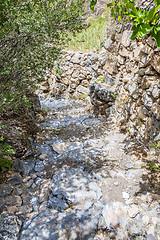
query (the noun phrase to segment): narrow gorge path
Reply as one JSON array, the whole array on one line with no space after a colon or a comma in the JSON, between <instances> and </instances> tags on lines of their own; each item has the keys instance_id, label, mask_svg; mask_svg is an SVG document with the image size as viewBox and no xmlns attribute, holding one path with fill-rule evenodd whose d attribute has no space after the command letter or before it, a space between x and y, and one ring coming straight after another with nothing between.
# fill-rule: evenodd
<instances>
[{"instance_id":1,"label":"narrow gorge path","mask_svg":"<svg viewBox=\"0 0 160 240\"><path fill-rule=\"evenodd\" d=\"M147 239L149 240L160 239L160 206L158 202L153 200L148 192L140 192L142 176L146 174L146 170L141 167L143 163L136 156L125 153L125 135L121 133L113 122L102 117L96 117L87 110L87 106L81 101L63 99L41 98L41 102L42 108L48 112L47 119L38 124L42 127L42 132L38 135L36 140L32 142L34 156L29 154L22 159L20 163L23 174L23 187L16 189L21 197L22 201L22 205L17 213L8 215L5 212L1 214L0 223L2 227L0 233L0 239L39 240L75 240L81 239L85 240L130 239Z\"/></svg>"}]
</instances>

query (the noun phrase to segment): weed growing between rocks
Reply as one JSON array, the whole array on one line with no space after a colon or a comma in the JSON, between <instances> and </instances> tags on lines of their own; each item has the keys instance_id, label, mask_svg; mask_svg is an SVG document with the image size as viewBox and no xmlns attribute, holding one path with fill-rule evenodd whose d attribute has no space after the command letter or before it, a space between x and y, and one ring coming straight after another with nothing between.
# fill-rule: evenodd
<instances>
[{"instance_id":1,"label":"weed growing between rocks","mask_svg":"<svg viewBox=\"0 0 160 240\"><path fill-rule=\"evenodd\" d=\"M144 162L145 163L141 166L147 169L148 174L144 176L143 177L144 184L142 184L141 188L146 191L152 192L158 194L160 194L160 141L159 140L152 142L150 145L150 150L152 154L150 155L148 155L147 160L145 157Z\"/></svg>"},{"instance_id":2,"label":"weed growing between rocks","mask_svg":"<svg viewBox=\"0 0 160 240\"><path fill-rule=\"evenodd\" d=\"M3 173L7 168L11 169L13 162L12 158L10 157L13 156L15 154L14 150L12 148L9 144L5 142L5 140L4 136L1 136L0 139L0 169L2 172ZM6 125L0 125L0 129L2 128L6 128Z\"/></svg>"}]
</instances>

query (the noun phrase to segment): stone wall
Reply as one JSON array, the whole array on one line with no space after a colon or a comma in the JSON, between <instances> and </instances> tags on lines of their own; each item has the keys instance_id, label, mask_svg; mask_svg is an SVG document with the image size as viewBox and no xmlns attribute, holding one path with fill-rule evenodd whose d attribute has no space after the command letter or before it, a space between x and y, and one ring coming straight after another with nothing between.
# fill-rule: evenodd
<instances>
[{"instance_id":1,"label":"stone wall","mask_svg":"<svg viewBox=\"0 0 160 240\"><path fill-rule=\"evenodd\" d=\"M153 137L157 137L160 129L160 50L156 46L155 41L149 37L142 41L138 40L132 41L130 40L131 34L130 25L111 25L106 29L106 41L103 48L98 53L64 52L61 62L56 64L53 75L48 75L48 82L51 87L50 91L55 96L64 93L76 98L86 99L94 105L96 110L103 114L109 115L111 106L115 103L113 112L122 131L128 131L129 135L140 140L147 140Z\"/></svg>"}]
</instances>

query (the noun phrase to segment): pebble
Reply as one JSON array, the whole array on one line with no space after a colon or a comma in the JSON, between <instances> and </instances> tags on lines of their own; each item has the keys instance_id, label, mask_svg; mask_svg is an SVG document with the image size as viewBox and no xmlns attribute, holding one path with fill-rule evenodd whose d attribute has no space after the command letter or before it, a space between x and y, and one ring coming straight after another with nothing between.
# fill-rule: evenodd
<instances>
[{"instance_id":1,"label":"pebble","mask_svg":"<svg viewBox=\"0 0 160 240\"><path fill-rule=\"evenodd\" d=\"M119 182L115 182L114 185L117 186L119 185Z\"/></svg>"},{"instance_id":2,"label":"pebble","mask_svg":"<svg viewBox=\"0 0 160 240\"><path fill-rule=\"evenodd\" d=\"M36 188L36 184L34 182L31 187L32 187L32 189Z\"/></svg>"},{"instance_id":3,"label":"pebble","mask_svg":"<svg viewBox=\"0 0 160 240\"><path fill-rule=\"evenodd\" d=\"M30 179L27 183L26 185L29 189L33 183L33 179Z\"/></svg>"},{"instance_id":4,"label":"pebble","mask_svg":"<svg viewBox=\"0 0 160 240\"><path fill-rule=\"evenodd\" d=\"M116 234L113 232L111 232L109 236L111 240L112 239L116 239Z\"/></svg>"},{"instance_id":5,"label":"pebble","mask_svg":"<svg viewBox=\"0 0 160 240\"><path fill-rule=\"evenodd\" d=\"M130 195L126 192L122 192L122 197L125 199L129 199Z\"/></svg>"},{"instance_id":6,"label":"pebble","mask_svg":"<svg viewBox=\"0 0 160 240\"><path fill-rule=\"evenodd\" d=\"M46 154L41 154L39 157L39 159L43 161L45 159L50 157Z\"/></svg>"},{"instance_id":7,"label":"pebble","mask_svg":"<svg viewBox=\"0 0 160 240\"><path fill-rule=\"evenodd\" d=\"M23 183L24 183L28 182L31 178L31 176L27 176L27 177L23 179Z\"/></svg>"}]
</instances>

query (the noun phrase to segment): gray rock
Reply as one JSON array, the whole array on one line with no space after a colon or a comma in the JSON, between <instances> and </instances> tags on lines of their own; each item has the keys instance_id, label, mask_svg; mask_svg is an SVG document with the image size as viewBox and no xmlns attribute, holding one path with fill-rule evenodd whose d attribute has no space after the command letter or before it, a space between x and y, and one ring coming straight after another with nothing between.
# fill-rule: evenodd
<instances>
[{"instance_id":1,"label":"gray rock","mask_svg":"<svg viewBox=\"0 0 160 240\"><path fill-rule=\"evenodd\" d=\"M113 77L106 72L104 76L104 80L107 85L112 86L114 85L115 81Z\"/></svg>"},{"instance_id":2,"label":"gray rock","mask_svg":"<svg viewBox=\"0 0 160 240\"><path fill-rule=\"evenodd\" d=\"M88 57L91 61L93 63L97 61L98 59L98 54L94 53L90 53L89 52Z\"/></svg>"},{"instance_id":3,"label":"gray rock","mask_svg":"<svg viewBox=\"0 0 160 240\"><path fill-rule=\"evenodd\" d=\"M33 179L30 179L27 183L26 185L29 189L31 187L33 183Z\"/></svg>"},{"instance_id":4,"label":"gray rock","mask_svg":"<svg viewBox=\"0 0 160 240\"><path fill-rule=\"evenodd\" d=\"M142 67L139 71L139 75L142 76L146 75L145 74L145 69L143 68Z\"/></svg>"},{"instance_id":5,"label":"gray rock","mask_svg":"<svg viewBox=\"0 0 160 240\"><path fill-rule=\"evenodd\" d=\"M144 106L149 110L150 109L151 109L153 102L152 98L145 92L143 95Z\"/></svg>"},{"instance_id":6,"label":"gray rock","mask_svg":"<svg viewBox=\"0 0 160 240\"><path fill-rule=\"evenodd\" d=\"M131 96L137 89L137 84L135 83L131 84L130 83L128 89L130 94Z\"/></svg>"},{"instance_id":7,"label":"gray rock","mask_svg":"<svg viewBox=\"0 0 160 240\"><path fill-rule=\"evenodd\" d=\"M30 173L33 169L35 165L35 160L23 160L21 163L21 167L24 175L26 175Z\"/></svg>"},{"instance_id":8,"label":"gray rock","mask_svg":"<svg viewBox=\"0 0 160 240\"><path fill-rule=\"evenodd\" d=\"M160 133L153 139L156 141L160 140Z\"/></svg>"},{"instance_id":9,"label":"gray rock","mask_svg":"<svg viewBox=\"0 0 160 240\"><path fill-rule=\"evenodd\" d=\"M54 175L51 183L52 191L53 195L61 196L61 198L64 198L70 201L75 204L86 199L92 199L99 200L102 195L101 190L94 180L92 178L90 174L86 172L84 172L80 169L76 169L72 168L71 169L63 168L65 169L60 169L56 171Z\"/></svg>"},{"instance_id":10,"label":"gray rock","mask_svg":"<svg viewBox=\"0 0 160 240\"><path fill-rule=\"evenodd\" d=\"M2 212L4 207L4 203L0 200L0 214Z\"/></svg>"},{"instance_id":11,"label":"gray rock","mask_svg":"<svg viewBox=\"0 0 160 240\"><path fill-rule=\"evenodd\" d=\"M34 211L38 211L39 205L39 198L35 196L34 195L31 199L31 204L33 212Z\"/></svg>"},{"instance_id":12,"label":"gray rock","mask_svg":"<svg viewBox=\"0 0 160 240\"><path fill-rule=\"evenodd\" d=\"M77 87L77 92L79 92L85 95L89 95L89 89L84 87L80 85Z\"/></svg>"},{"instance_id":13,"label":"gray rock","mask_svg":"<svg viewBox=\"0 0 160 240\"><path fill-rule=\"evenodd\" d=\"M80 64L81 60L81 56L82 58L81 54L79 54L78 52L74 54L70 61L74 64Z\"/></svg>"},{"instance_id":14,"label":"gray rock","mask_svg":"<svg viewBox=\"0 0 160 240\"><path fill-rule=\"evenodd\" d=\"M8 184L2 183L4 184L0 184L0 198L4 197L8 195L10 195L10 194L12 191L12 186L11 188Z\"/></svg>"},{"instance_id":15,"label":"gray rock","mask_svg":"<svg viewBox=\"0 0 160 240\"><path fill-rule=\"evenodd\" d=\"M39 186L41 185L42 181L43 180L39 177L38 176L35 180L35 184Z\"/></svg>"},{"instance_id":16,"label":"gray rock","mask_svg":"<svg viewBox=\"0 0 160 240\"><path fill-rule=\"evenodd\" d=\"M106 50L112 50L112 40L108 38L105 42L104 47Z\"/></svg>"},{"instance_id":17,"label":"gray rock","mask_svg":"<svg viewBox=\"0 0 160 240\"><path fill-rule=\"evenodd\" d=\"M91 208L87 210L72 210L68 213L61 213L55 210L50 209L46 209L41 212L42 213L36 214L29 220L25 223L22 229L22 231L20 235L20 240L25 240L23 239L31 240L35 238L36 236L36 239L44 240L53 239L93 239L94 236L98 226L98 222L100 217L100 213L97 209Z\"/></svg>"},{"instance_id":18,"label":"gray rock","mask_svg":"<svg viewBox=\"0 0 160 240\"><path fill-rule=\"evenodd\" d=\"M98 70L98 64L93 64L95 65L91 65L91 68L95 71L97 72Z\"/></svg>"},{"instance_id":19,"label":"gray rock","mask_svg":"<svg viewBox=\"0 0 160 240\"><path fill-rule=\"evenodd\" d=\"M160 90L157 85L154 85L152 91L152 95L155 99L159 98L160 94Z\"/></svg>"},{"instance_id":20,"label":"gray rock","mask_svg":"<svg viewBox=\"0 0 160 240\"><path fill-rule=\"evenodd\" d=\"M124 203L118 202L109 202L109 203L105 205L103 209L102 214L104 220L103 224L104 222L103 228L105 229L106 227L111 230L115 228L120 225L121 226L125 226L127 224L128 220L127 207Z\"/></svg>"},{"instance_id":21,"label":"gray rock","mask_svg":"<svg viewBox=\"0 0 160 240\"><path fill-rule=\"evenodd\" d=\"M114 92L111 89L103 87L99 84L93 84L95 83L89 85L89 86L91 98L93 101L95 97L96 98L99 100L101 100L105 102L105 103L114 102L115 100L114 96Z\"/></svg>"},{"instance_id":22,"label":"gray rock","mask_svg":"<svg viewBox=\"0 0 160 240\"><path fill-rule=\"evenodd\" d=\"M19 174L17 174L17 175L9 179L8 180L9 183L14 186L17 185L21 185L22 183L22 176Z\"/></svg>"},{"instance_id":23,"label":"gray rock","mask_svg":"<svg viewBox=\"0 0 160 240\"><path fill-rule=\"evenodd\" d=\"M15 206L20 207L22 205L22 201L21 197L17 195L12 195L14 196L7 196L5 199L5 204L8 206Z\"/></svg>"},{"instance_id":24,"label":"gray rock","mask_svg":"<svg viewBox=\"0 0 160 240\"><path fill-rule=\"evenodd\" d=\"M54 196L53 195L52 193L49 197L48 206L53 208L54 209L62 211L66 210L68 207L68 205L65 200L62 199Z\"/></svg>"},{"instance_id":25,"label":"gray rock","mask_svg":"<svg viewBox=\"0 0 160 240\"><path fill-rule=\"evenodd\" d=\"M12 215L13 214L2 213L0 216L0 239L5 240L15 240L19 239L19 233L22 223L20 219L16 216Z\"/></svg>"},{"instance_id":26,"label":"gray rock","mask_svg":"<svg viewBox=\"0 0 160 240\"><path fill-rule=\"evenodd\" d=\"M90 59L86 59L84 62L85 66L88 67L92 64L90 63L92 63Z\"/></svg>"},{"instance_id":27,"label":"gray rock","mask_svg":"<svg viewBox=\"0 0 160 240\"><path fill-rule=\"evenodd\" d=\"M44 169L44 165L42 161L38 160L37 160L35 164L34 170L37 172L43 171Z\"/></svg>"},{"instance_id":28,"label":"gray rock","mask_svg":"<svg viewBox=\"0 0 160 240\"><path fill-rule=\"evenodd\" d=\"M131 42L131 35L132 35L131 31L127 31L127 30L123 32L122 36L122 40L121 41L124 47L129 47L129 46Z\"/></svg>"}]
</instances>

